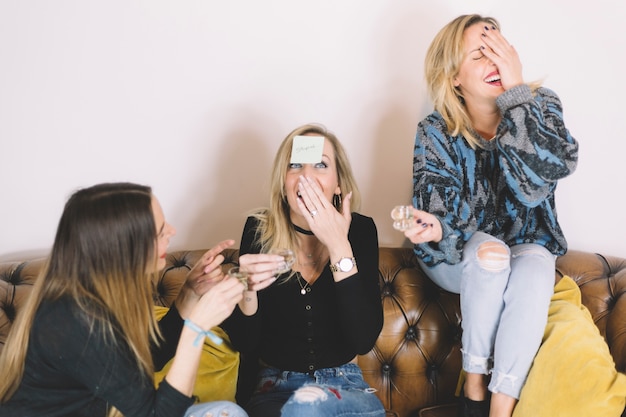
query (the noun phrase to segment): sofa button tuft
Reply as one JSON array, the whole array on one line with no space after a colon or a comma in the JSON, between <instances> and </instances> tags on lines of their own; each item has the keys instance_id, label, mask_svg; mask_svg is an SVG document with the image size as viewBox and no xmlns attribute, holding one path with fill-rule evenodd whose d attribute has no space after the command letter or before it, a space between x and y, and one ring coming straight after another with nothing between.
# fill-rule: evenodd
<instances>
[{"instance_id":1,"label":"sofa button tuft","mask_svg":"<svg viewBox=\"0 0 626 417\"><path fill-rule=\"evenodd\" d=\"M417 338L417 331L415 327L409 327L406 333L405 334L405 340L413 340Z\"/></svg>"},{"instance_id":2,"label":"sofa button tuft","mask_svg":"<svg viewBox=\"0 0 626 417\"><path fill-rule=\"evenodd\" d=\"M391 287L389 283L385 283L384 287L381 290L381 294L385 297L387 297L391 295L392 294Z\"/></svg>"},{"instance_id":3,"label":"sofa button tuft","mask_svg":"<svg viewBox=\"0 0 626 417\"><path fill-rule=\"evenodd\" d=\"M429 364L427 367L426 372L427 378L432 385L437 385L437 379L439 369L437 365L435 364Z\"/></svg>"}]
</instances>

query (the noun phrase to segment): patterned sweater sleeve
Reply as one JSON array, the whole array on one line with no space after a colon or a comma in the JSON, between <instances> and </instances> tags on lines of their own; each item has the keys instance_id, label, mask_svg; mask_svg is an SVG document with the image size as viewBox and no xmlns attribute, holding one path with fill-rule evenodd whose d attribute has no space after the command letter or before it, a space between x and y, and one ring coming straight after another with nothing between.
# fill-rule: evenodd
<instances>
[{"instance_id":1,"label":"patterned sweater sleeve","mask_svg":"<svg viewBox=\"0 0 626 417\"><path fill-rule=\"evenodd\" d=\"M508 186L515 197L526 207L535 207L543 202L553 191L557 181L571 174L576 168L578 156L578 144L565 127L560 99L554 92L546 88L539 88L534 97L528 85L520 85L509 90L499 96L496 101L503 116L497 137L498 158Z\"/></svg>"},{"instance_id":2,"label":"patterned sweater sleeve","mask_svg":"<svg viewBox=\"0 0 626 417\"><path fill-rule=\"evenodd\" d=\"M453 264L460 262L463 245L476 230L476 222L473 209L464 190L468 175L474 175L467 172L466 167L475 163L466 163L468 158L475 158L474 152L459 135L458 141L447 134L447 126L438 112L434 112L419 123L415 141L413 168L413 184L414 190L413 203L416 208L427 211L439 218L443 229L443 237L439 243L425 243L414 246L415 254L428 265L432 266L442 262ZM458 146L462 141L464 146Z\"/></svg>"}]
</instances>

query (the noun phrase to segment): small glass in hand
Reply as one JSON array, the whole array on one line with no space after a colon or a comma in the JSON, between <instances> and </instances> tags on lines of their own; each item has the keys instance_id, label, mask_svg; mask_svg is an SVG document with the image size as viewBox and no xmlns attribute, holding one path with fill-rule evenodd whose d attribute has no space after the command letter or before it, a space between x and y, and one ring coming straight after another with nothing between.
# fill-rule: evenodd
<instances>
[{"instance_id":1,"label":"small glass in hand","mask_svg":"<svg viewBox=\"0 0 626 417\"><path fill-rule=\"evenodd\" d=\"M276 276L290 271L295 262L295 255L293 251L289 249L280 248L271 249L271 250L267 253L282 256L284 260L281 264L280 262L278 269L275 272Z\"/></svg>"},{"instance_id":2,"label":"small glass in hand","mask_svg":"<svg viewBox=\"0 0 626 417\"><path fill-rule=\"evenodd\" d=\"M235 278L237 278L244 286L244 290L248 291L248 284L249 272L243 270L239 267L232 267L234 268L230 268L228 272L228 276Z\"/></svg>"},{"instance_id":3,"label":"small glass in hand","mask_svg":"<svg viewBox=\"0 0 626 417\"><path fill-rule=\"evenodd\" d=\"M413 216L413 207L409 205L398 205L400 206L395 206L391 212L391 218L394 220L393 225L394 229L401 231L405 231L414 225Z\"/></svg>"}]
</instances>

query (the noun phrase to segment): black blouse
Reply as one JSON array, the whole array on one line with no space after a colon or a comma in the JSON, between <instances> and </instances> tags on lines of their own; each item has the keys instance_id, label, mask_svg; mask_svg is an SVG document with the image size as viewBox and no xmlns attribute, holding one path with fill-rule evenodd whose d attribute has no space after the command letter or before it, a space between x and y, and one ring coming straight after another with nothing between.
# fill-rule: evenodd
<instances>
[{"instance_id":1,"label":"black blouse","mask_svg":"<svg viewBox=\"0 0 626 417\"><path fill-rule=\"evenodd\" d=\"M302 372L311 372L317 369L340 366L348 362L358 354L365 354L372 349L382 328L383 320L378 274L378 243L376 226L371 218L353 212L348 238L351 244L358 269L357 273L339 282L335 282L327 264L320 276L303 296L301 292L305 282L293 278L288 281L284 279L288 274L282 276L268 288L258 292L259 308L254 316L245 316L238 307L223 325L235 348L245 353L253 352L265 363L283 370ZM242 236L240 254L259 253L259 245L256 239L258 220L250 216L247 220Z\"/></svg>"}]
</instances>

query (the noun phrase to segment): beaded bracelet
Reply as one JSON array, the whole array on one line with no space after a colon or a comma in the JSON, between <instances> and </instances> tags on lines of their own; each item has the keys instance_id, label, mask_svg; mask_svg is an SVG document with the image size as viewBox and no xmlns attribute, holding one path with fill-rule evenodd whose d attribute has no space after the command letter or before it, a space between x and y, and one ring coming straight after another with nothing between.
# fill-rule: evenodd
<instances>
[{"instance_id":1,"label":"beaded bracelet","mask_svg":"<svg viewBox=\"0 0 626 417\"><path fill-rule=\"evenodd\" d=\"M206 331L190 320L189 319L185 319L183 324L199 334L194 341L194 346L198 346L201 341L203 341L204 337L207 337L212 340L215 344L219 345L223 342L222 338L221 338L209 330Z\"/></svg>"}]
</instances>

